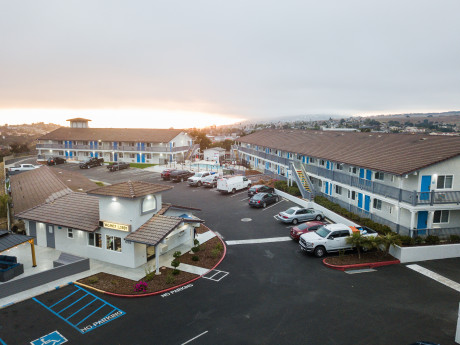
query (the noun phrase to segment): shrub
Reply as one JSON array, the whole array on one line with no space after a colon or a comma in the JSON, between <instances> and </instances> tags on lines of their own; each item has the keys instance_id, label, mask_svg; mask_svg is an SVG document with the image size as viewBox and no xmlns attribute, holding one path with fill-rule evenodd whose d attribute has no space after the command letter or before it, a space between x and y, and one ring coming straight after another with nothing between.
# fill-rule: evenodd
<instances>
[{"instance_id":1,"label":"shrub","mask_svg":"<svg viewBox=\"0 0 460 345\"><path fill-rule=\"evenodd\" d=\"M99 280L100 279L96 276L92 276L94 277L89 277L88 279L88 283L90 284L94 284L98 282Z\"/></svg>"},{"instance_id":2,"label":"shrub","mask_svg":"<svg viewBox=\"0 0 460 345\"><path fill-rule=\"evenodd\" d=\"M423 244L424 240L423 237L417 236L413 238L413 240L416 245L418 245Z\"/></svg>"},{"instance_id":3,"label":"shrub","mask_svg":"<svg viewBox=\"0 0 460 345\"><path fill-rule=\"evenodd\" d=\"M166 281L167 284L173 284L175 282L175 278L173 274L169 273L166 277L165 281Z\"/></svg>"},{"instance_id":4,"label":"shrub","mask_svg":"<svg viewBox=\"0 0 460 345\"><path fill-rule=\"evenodd\" d=\"M134 290L137 292L144 292L146 291L148 286L146 282L142 281L141 281L137 283L136 283L134 287Z\"/></svg>"},{"instance_id":5,"label":"shrub","mask_svg":"<svg viewBox=\"0 0 460 345\"><path fill-rule=\"evenodd\" d=\"M449 240L450 243L460 243L460 236L458 235L450 235Z\"/></svg>"},{"instance_id":6,"label":"shrub","mask_svg":"<svg viewBox=\"0 0 460 345\"><path fill-rule=\"evenodd\" d=\"M214 248L211 252L211 256L212 258L216 258L220 255L221 251L217 248Z\"/></svg>"},{"instance_id":7,"label":"shrub","mask_svg":"<svg viewBox=\"0 0 460 345\"><path fill-rule=\"evenodd\" d=\"M402 245L405 246L410 246L414 244L415 243L414 239L409 236L403 235L399 235L400 240Z\"/></svg>"},{"instance_id":8,"label":"shrub","mask_svg":"<svg viewBox=\"0 0 460 345\"><path fill-rule=\"evenodd\" d=\"M199 240L195 239L194 240L194 245L197 246L200 244Z\"/></svg>"},{"instance_id":9,"label":"shrub","mask_svg":"<svg viewBox=\"0 0 460 345\"><path fill-rule=\"evenodd\" d=\"M155 273L153 272L148 273L145 277L145 280L148 281L150 281L154 279L155 275Z\"/></svg>"},{"instance_id":10,"label":"shrub","mask_svg":"<svg viewBox=\"0 0 460 345\"><path fill-rule=\"evenodd\" d=\"M195 246L196 247L192 247L192 251L195 253L199 251L201 249L199 247Z\"/></svg>"},{"instance_id":11,"label":"shrub","mask_svg":"<svg viewBox=\"0 0 460 345\"><path fill-rule=\"evenodd\" d=\"M287 182L285 181L277 181L274 183L274 187L279 190L284 191L286 191L288 187Z\"/></svg>"},{"instance_id":12,"label":"shrub","mask_svg":"<svg viewBox=\"0 0 460 345\"><path fill-rule=\"evenodd\" d=\"M425 242L428 244L435 245L435 244L439 244L440 240L438 236L434 235L429 235L425 238Z\"/></svg>"},{"instance_id":13,"label":"shrub","mask_svg":"<svg viewBox=\"0 0 460 345\"><path fill-rule=\"evenodd\" d=\"M223 249L223 247L222 243L217 243L219 244L216 244L215 248L220 251L224 250Z\"/></svg>"},{"instance_id":14,"label":"shrub","mask_svg":"<svg viewBox=\"0 0 460 345\"><path fill-rule=\"evenodd\" d=\"M192 260L195 261L199 261L199 257L197 255L193 255L195 256L192 256Z\"/></svg>"}]
</instances>

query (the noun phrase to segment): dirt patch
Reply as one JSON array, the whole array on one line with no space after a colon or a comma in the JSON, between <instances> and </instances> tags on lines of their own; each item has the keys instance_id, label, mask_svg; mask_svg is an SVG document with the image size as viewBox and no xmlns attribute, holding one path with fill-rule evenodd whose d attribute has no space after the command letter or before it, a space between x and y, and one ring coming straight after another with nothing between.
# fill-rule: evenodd
<instances>
[{"instance_id":1,"label":"dirt patch","mask_svg":"<svg viewBox=\"0 0 460 345\"><path fill-rule=\"evenodd\" d=\"M192 254L190 253L186 253L180 257L179 262L187 264L197 266L205 268L212 268L218 263L221 258L223 254L223 250L222 243L217 236L200 245L200 250L197 252ZM216 250L214 249L219 246L222 249L218 255ZM198 257L198 261L194 261L192 258L196 255ZM178 268L180 269L180 265Z\"/></svg>"},{"instance_id":2,"label":"dirt patch","mask_svg":"<svg viewBox=\"0 0 460 345\"><path fill-rule=\"evenodd\" d=\"M180 271L179 275L172 275L172 269L165 267L160 269L161 275L153 275L153 279L147 282L144 277L141 281L146 281L147 286L146 291L136 292L134 288L138 281L131 280L103 272L78 280L81 283L107 292L130 295L138 295L160 291L176 286L191 280L197 277L197 275ZM174 281L167 281L168 277L173 277Z\"/></svg>"},{"instance_id":3,"label":"dirt patch","mask_svg":"<svg viewBox=\"0 0 460 345\"><path fill-rule=\"evenodd\" d=\"M361 254L361 259L358 258L358 254L356 253L348 255L329 257L325 258L325 262L332 265L349 265L358 264L380 262L391 261L398 260L389 254L384 254L380 252L370 252Z\"/></svg>"}]
</instances>

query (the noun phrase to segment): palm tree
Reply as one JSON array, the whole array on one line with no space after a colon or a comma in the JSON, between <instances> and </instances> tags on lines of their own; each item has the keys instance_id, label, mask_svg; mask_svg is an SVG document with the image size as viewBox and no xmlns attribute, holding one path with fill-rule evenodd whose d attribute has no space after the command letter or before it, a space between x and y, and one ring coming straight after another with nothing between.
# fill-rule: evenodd
<instances>
[{"instance_id":1,"label":"palm tree","mask_svg":"<svg viewBox=\"0 0 460 345\"><path fill-rule=\"evenodd\" d=\"M358 252L358 257L360 261L361 258L361 249L364 248L369 248L371 244L368 237L364 236L362 236L360 232L354 232L351 236L346 239L346 243L352 245L352 247L356 247L356 248Z\"/></svg>"},{"instance_id":2,"label":"palm tree","mask_svg":"<svg viewBox=\"0 0 460 345\"><path fill-rule=\"evenodd\" d=\"M397 234L393 232L390 232L382 236L381 234L379 237L381 242L384 247L384 251L385 255L387 255L391 246L400 245L401 245L401 240Z\"/></svg>"}]
</instances>

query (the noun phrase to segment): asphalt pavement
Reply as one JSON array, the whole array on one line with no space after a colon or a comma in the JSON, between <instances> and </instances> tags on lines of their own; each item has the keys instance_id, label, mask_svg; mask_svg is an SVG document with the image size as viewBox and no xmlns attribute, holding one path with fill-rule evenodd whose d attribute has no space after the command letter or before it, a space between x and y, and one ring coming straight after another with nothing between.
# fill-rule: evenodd
<instances>
[{"instance_id":1,"label":"asphalt pavement","mask_svg":"<svg viewBox=\"0 0 460 345\"><path fill-rule=\"evenodd\" d=\"M0 310L0 344L27 344L56 331L73 344L367 344L409 344L422 339L444 344L454 344L459 302L459 292L402 265L382 267L370 272L351 275L325 267L321 260L301 252L296 241L281 241L276 242L233 245L227 246L227 255L217 269L226 273L219 281L202 278L185 287L167 295L128 299L112 297L92 292L93 296L85 295L80 301L74 286L69 286ZM294 204L285 200L264 209L253 209L248 206L246 192L223 195L212 189L190 187L185 183L162 182L157 173L128 169L129 173L120 172L108 173L101 168L81 171L91 178L112 183L128 178L173 185L174 189L163 194L164 202L200 208L196 215L205 220L208 227L222 235L225 241L274 238L286 238L289 234L289 226L276 221L272 216ZM417 264L460 283L460 259L426 261ZM114 311L92 314L96 309L112 305ZM77 327L94 325L83 333Z\"/></svg>"}]
</instances>

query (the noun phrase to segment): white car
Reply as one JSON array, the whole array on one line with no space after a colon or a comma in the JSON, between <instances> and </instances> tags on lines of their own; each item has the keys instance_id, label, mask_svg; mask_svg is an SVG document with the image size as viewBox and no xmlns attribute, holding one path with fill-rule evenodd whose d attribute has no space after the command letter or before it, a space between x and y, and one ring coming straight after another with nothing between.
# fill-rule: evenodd
<instances>
[{"instance_id":1,"label":"white car","mask_svg":"<svg viewBox=\"0 0 460 345\"><path fill-rule=\"evenodd\" d=\"M200 187L203 183L204 179L209 176L216 174L216 172L209 172L205 171L207 172L199 172L195 173L192 177L188 178L187 183L188 181L189 186L196 186Z\"/></svg>"},{"instance_id":2,"label":"white car","mask_svg":"<svg viewBox=\"0 0 460 345\"><path fill-rule=\"evenodd\" d=\"M240 190L250 187L251 187L251 180L247 179L247 177L243 176L234 176L232 177L228 177L220 178L217 182L217 190L222 193L233 193L233 194Z\"/></svg>"},{"instance_id":3,"label":"white car","mask_svg":"<svg viewBox=\"0 0 460 345\"><path fill-rule=\"evenodd\" d=\"M208 176L204 178L202 183L204 187L211 188L217 187L217 182L219 178L218 174L215 174Z\"/></svg>"},{"instance_id":4,"label":"white car","mask_svg":"<svg viewBox=\"0 0 460 345\"><path fill-rule=\"evenodd\" d=\"M310 208L292 207L287 210L279 213L275 218L285 223L291 223L295 225L300 222L304 222L312 220L317 220L319 221L325 218L324 214L320 211Z\"/></svg>"}]
</instances>

